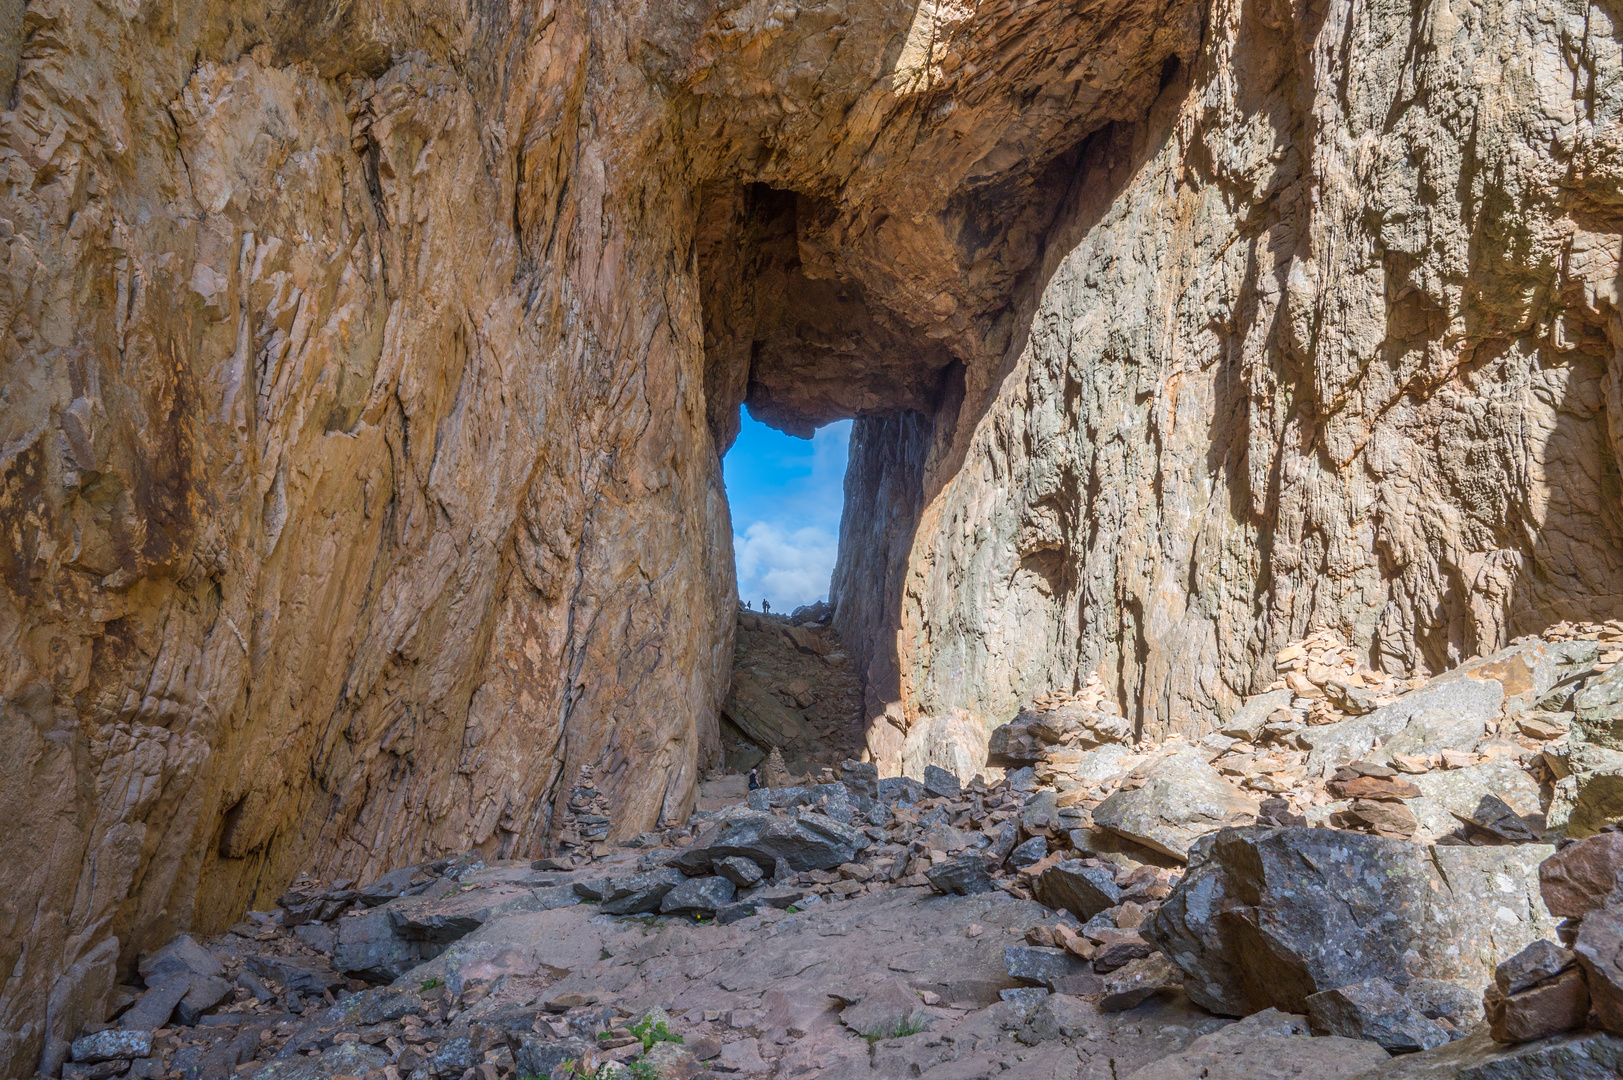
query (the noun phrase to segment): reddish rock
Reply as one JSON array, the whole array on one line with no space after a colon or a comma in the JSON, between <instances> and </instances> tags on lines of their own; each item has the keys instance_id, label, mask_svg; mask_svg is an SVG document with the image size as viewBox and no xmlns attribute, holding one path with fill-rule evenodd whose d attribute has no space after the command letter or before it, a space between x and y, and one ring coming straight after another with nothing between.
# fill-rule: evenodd
<instances>
[{"instance_id":1,"label":"reddish rock","mask_svg":"<svg viewBox=\"0 0 1623 1080\"><path fill-rule=\"evenodd\" d=\"M1334 797L1349 799L1398 800L1419 797L1422 793L1419 787L1408 781L1395 777L1388 778L1382 777L1360 776L1343 781L1339 780L1329 782L1327 788Z\"/></svg>"},{"instance_id":2,"label":"reddish rock","mask_svg":"<svg viewBox=\"0 0 1623 1080\"><path fill-rule=\"evenodd\" d=\"M1541 892L1548 909L1557 916L1581 917L1600 908L1623 905L1623 833L1610 832L1595 835L1564 847L1540 865Z\"/></svg>"},{"instance_id":3,"label":"reddish rock","mask_svg":"<svg viewBox=\"0 0 1623 1080\"><path fill-rule=\"evenodd\" d=\"M1623 909L1605 909L1590 913L1584 920L1574 947L1587 982L1589 995L1600 1026L1615 1034L1623 1034Z\"/></svg>"},{"instance_id":4,"label":"reddish rock","mask_svg":"<svg viewBox=\"0 0 1623 1080\"><path fill-rule=\"evenodd\" d=\"M1568 969L1552 979L1527 990L1507 997L1497 986L1491 986L1485 996L1484 1003L1492 1037L1501 1043L1521 1043L1543 1038L1583 1026L1590 1010L1590 998L1583 974L1578 969Z\"/></svg>"}]
</instances>

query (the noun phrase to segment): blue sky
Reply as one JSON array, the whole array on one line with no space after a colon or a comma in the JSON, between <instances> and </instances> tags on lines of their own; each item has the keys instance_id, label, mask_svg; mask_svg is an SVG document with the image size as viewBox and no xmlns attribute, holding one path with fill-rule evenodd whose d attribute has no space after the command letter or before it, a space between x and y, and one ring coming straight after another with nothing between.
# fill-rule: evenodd
<instances>
[{"instance_id":1,"label":"blue sky","mask_svg":"<svg viewBox=\"0 0 1623 1080\"><path fill-rule=\"evenodd\" d=\"M820 428L810 441L786 435L754 420L744 409L740 434L722 462L731 512L739 593L758 610L763 597L769 600L774 611L788 612L798 606L827 598L829 581L836 553L851 421L842 421Z\"/></svg>"}]
</instances>

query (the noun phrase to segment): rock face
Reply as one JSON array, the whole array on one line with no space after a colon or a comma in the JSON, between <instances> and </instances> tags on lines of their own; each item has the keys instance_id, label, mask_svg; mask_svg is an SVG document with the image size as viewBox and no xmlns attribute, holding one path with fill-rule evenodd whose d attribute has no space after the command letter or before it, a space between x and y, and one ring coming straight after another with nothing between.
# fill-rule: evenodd
<instances>
[{"instance_id":1,"label":"rock face","mask_svg":"<svg viewBox=\"0 0 1623 1080\"><path fill-rule=\"evenodd\" d=\"M1611 321L1616 221L1591 219L1587 206L1616 204L1622 93L1572 94L1572 72L1617 72L1616 52L1521 3L1494 21L1450 17L1415 31L1409 9L1335 1L1308 14L1281 4L1214 10L1196 63L1167 72L1167 88L1144 118L1111 125L1080 147L1077 183L1057 207L1040 271L1016 295L1007 330L934 411L930 435L860 417L853 439L854 506L919 477L916 495L884 501L901 518L843 543L837 581L890 581L906 548L894 660L858 659L895 674L897 723L962 707L1000 724L1035 694L1073 688L1097 670L1139 728L1204 733L1271 680L1263 659L1316 623L1335 627L1382 672L1439 671L1562 618L1610 618L1623 585L1622 525L1611 512L1619 448L1608 420L1618 330ZM1488 90L1481 70L1509 64L1523 92Z\"/></svg>"},{"instance_id":2,"label":"rock face","mask_svg":"<svg viewBox=\"0 0 1623 1080\"><path fill-rule=\"evenodd\" d=\"M1337 625L1385 671L1437 670L1553 618L1609 613L1623 589L1612 426L1619 80L1604 9L1571 23L1520 0L1492 19L1353 5L1206 8L1189 0L963 5L509 3L216 1L111 17L79 0L40 0L0 22L0 164L0 401L0 865L26 867L0 914L0 1072L20 1074L101 1004L135 958L190 925L217 929L305 867L360 878L446 850L542 855L580 766L593 766L618 838L687 812L699 774L717 762L734 624L729 525L719 467L741 404L790 431L858 414L834 620L862 677L872 755L892 772L917 720L991 725L1043 690L1071 690L1097 669L1137 730L1205 732L1270 677L1260 659L1317 620Z\"/></svg>"},{"instance_id":3,"label":"rock face","mask_svg":"<svg viewBox=\"0 0 1623 1080\"><path fill-rule=\"evenodd\" d=\"M1333 829L1227 829L1204 842L1188 873L1147 925L1146 935L1186 973L1185 992L1199 1004L1221 1014L1244 1016L1270 1006L1292 1012L1308 1012L1311 996L1382 978L1401 992L1419 980L1457 983L1475 995L1492 977L1496 966L1536 939L1552 934L1554 922L1538 896L1536 865L1551 849L1531 844L1500 848L1434 847Z\"/></svg>"}]
</instances>

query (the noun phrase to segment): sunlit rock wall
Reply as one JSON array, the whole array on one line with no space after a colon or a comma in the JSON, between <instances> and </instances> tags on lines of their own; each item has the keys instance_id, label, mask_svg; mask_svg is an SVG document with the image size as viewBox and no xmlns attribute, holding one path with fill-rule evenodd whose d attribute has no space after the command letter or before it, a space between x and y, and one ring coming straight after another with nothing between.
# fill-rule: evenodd
<instances>
[{"instance_id":1,"label":"sunlit rock wall","mask_svg":"<svg viewBox=\"0 0 1623 1080\"><path fill-rule=\"evenodd\" d=\"M914 720L966 708L995 725L1036 693L1074 689L1096 669L1145 732L1200 732L1272 675L1263 658L1316 623L1337 628L1383 671L1436 671L1563 617L1615 617L1623 605L1622 419L1618 263L1623 244L1623 70L1617 4L1403 4L1337 0L1308 7L1263 2L1213 5L1200 58L1167 87L1145 121L1112 125L1089 141L1018 318L1003 377L936 425L958 425L954 448L922 482L927 500L913 539L897 653L904 710Z\"/></svg>"}]
</instances>

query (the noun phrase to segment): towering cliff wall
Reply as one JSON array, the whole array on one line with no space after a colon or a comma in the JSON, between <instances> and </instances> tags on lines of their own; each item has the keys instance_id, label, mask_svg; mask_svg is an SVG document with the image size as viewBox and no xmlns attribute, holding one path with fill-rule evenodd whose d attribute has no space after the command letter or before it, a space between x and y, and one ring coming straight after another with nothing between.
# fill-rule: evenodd
<instances>
[{"instance_id":1,"label":"towering cliff wall","mask_svg":"<svg viewBox=\"0 0 1623 1080\"><path fill-rule=\"evenodd\" d=\"M961 708L994 725L1034 694L1075 688L1096 670L1144 732L1201 731L1273 675L1262 659L1317 623L1338 628L1382 671L1433 672L1563 618L1612 618L1623 605L1623 487L1619 475L1623 325L1616 305L1623 238L1623 36L1616 4L1333 3L1215 3L1201 53L1142 119L1101 129L1084 148L1030 288L1014 292L1015 332L1000 379L971 387L964 407L942 410L917 495L924 508L910 529L900 628L893 650L902 727ZM876 549L846 545L836 580L851 580ZM883 481L857 468L852 507L873 499Z\"/></svg>"}]
</instances>

